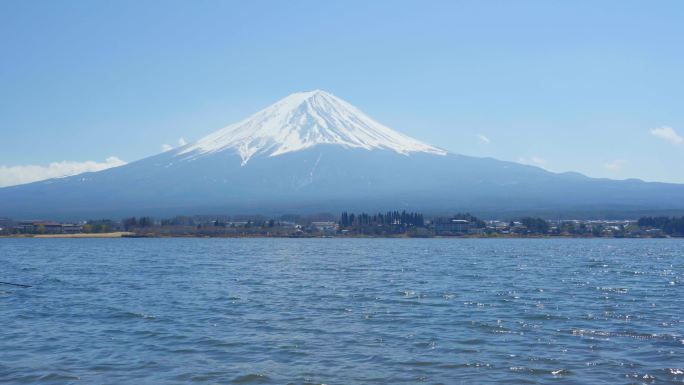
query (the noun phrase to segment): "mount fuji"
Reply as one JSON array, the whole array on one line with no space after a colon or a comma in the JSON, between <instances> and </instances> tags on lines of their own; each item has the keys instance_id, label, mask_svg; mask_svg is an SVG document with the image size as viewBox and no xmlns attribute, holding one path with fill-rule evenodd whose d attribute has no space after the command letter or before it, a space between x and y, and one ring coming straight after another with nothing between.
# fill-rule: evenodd
<instances>
[{"instance_id":1,"label":"mount fuji","mask_svg":"<svg viewBox=\"0 0 684 385\"><path fill-rule=\"evenodd\" d=\"M178 155L191 154L191 158L226 151L237 152L240 156L244 166L252 156L260 155L275 156L308 149L321 144L332 144L351 149L355 148L369 150L389 150L406 155L415 152L443 155L447 152L399 133L373 120L357 108L327 92L317 90L309 92L295 93L242 121L224 128L182 149Z\"/></svg>"},{"instance_id":2,"label":"mount fuji","mask_svg":"<svg viewBox=\"0 0 684 385\"><path fill-rule=\"evenodd\" d=\"M540 168L492 159L458 155L407 136L379 123L354 106L327 92L318 90L293 94L241 121L219 130L195 142L116 168L0 189L0 216L74 219L134 215L154 215L234 213L253 214L309 213L325 211L407 209L435 213L449 213L466 210L493 216L533 212L545 215L573 214L587 216L628 215L635 212L684 209L684 185L646 182L635 180L620 181L590 178L576 173L553 173Z\"/></svg>"}]
</instances>

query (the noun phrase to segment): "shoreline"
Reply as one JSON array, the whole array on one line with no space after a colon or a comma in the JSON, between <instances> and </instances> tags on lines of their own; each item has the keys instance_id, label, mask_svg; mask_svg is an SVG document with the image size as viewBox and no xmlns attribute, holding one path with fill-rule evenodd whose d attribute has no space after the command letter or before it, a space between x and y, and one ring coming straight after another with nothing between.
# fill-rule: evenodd
<instances>
[{"instance_id":1,"label":"shoreline","mask_svg":"<svg viewBox=\"0 0 684 385\"><path fill-rule=\"evenodd\" d=\"M0 236L0 238L122 238L130 236L135 235L135 233L125 232L113 232L111 233L87 233L65 234L26 234L8 235L4 235Z\"/></svg>"},{"instance_id":2,"label":"shoreline","mask_svg":"<svg viewBox=\"0 0 684 385\"><path fill-rule=\"evenodd\" d=\"M197 235L193 234L141 234L130 232L113 232L111 233L88 233L66 234L22 234L0 235L0 239L5 238L73 239L94 239L141 238L246 238L276 238L305 239L324 238L347 239L656 239L679 238L682 237L663 236L641 237L605 237L583 236L561 235L462 235L447 236L443 235L426 237L413 237L403 234L380 236L362 235L364 234L352 235L272 235L250 234Z\"/></svg>"}]
</instances>

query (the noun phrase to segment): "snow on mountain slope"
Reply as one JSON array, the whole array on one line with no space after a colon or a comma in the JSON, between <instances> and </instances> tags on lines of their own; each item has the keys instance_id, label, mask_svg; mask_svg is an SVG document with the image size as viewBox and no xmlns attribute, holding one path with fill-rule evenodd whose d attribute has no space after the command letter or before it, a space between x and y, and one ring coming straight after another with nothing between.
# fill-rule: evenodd
<instances>
[{"instance_id":1,"label":"snow on mountain slope","mask_svg":"<svg viewBox=\"0 0 684 385\"><path fill-rule=\"evenodd\" d=\"M445 155L446 151L397 132L377 122L352 105L325 91L317 90L292 94L242 121L228 126L178 150L178 155L186 159L194 159L208 154L225 151L233 151L240 155L243 165L247 163L251 157L258 155L275 156L305 149L321 144L335 144L350 148L375 149L390 150L405 155L415 152Z\"/></svg>"}]
</instances>

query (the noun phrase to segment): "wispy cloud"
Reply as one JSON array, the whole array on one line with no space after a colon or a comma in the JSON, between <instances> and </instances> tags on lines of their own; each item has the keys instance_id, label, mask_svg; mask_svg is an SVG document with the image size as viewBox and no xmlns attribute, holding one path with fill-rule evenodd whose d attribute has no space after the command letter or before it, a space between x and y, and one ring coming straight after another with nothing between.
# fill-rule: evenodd
<instances>
[{"instance_id":1,"label":"wispy cloud","mask_svg":"<svg viewBox=\"0 0 684 385\"><path fill-rule=\"evenodd\" d=\"M537 156L533 156L528 158L524 157L520 157L517 162L528 165L532 165L542 167L546 166L548 162L546 159Z\"/></svg>"},{"instance_id":2,"label":"wispy cloud","mask_svg":"<svg viewBox=\"0 0 684 385\"><path fill-rule=\"evenodd\" d=\"M119 166L126 164L126 162L114 156L107 158L104 162L90 161L79 162L73 161L67 161L53 162L46 166L36 165L0 166L0 187L4 187L38 181L48 179L80 174L86 172L100 171L106 169Z\"/></svg>"},{"instance_id":3,"label":"wispy cloud","mask_svg":"<svg viewBox=\"0 0 684 385\"><path fill-rule=\"evenodd\" d=\"M628 164L628 161L623 159L617 159L612 161L611 161L604 164L603 167L608 170L614 172L621 170L624 166Z\"/></svg>"},{"instance_id":4,"label":"wispy cloud","mask_svg":"<svg viewBox=\"0 0 684 385\"><path fill-rule=\"evenodd\" d=\"M684 143L684 139L671 127L667 126L662 126L662 127L650 129L650 133L659 138L667 141L677 145L680 145Z\"/></svg>"},{"instance_id":5,"label":"wispy cloud","mask_svg":"<svg viewBox=\"0 0 684 385\"><path fill-rule=\"evenodd\" d=\"M162 144L161 147L163 152L169 151L175 148L174 146L164 143L166 144ZM187 141L182 137L177 140L178 147L179 146L183 146L187 144Z\"/></svg>"},{"instance_id":6,"label":"wispy cloud","mask_svg":"<svg viewBox=\"0 0 684 385\"><path fill-rule=\"evenodd\" d=\"M480 142L480 143L485 144L491 144L491 140L486 136L482 134L478 134L477 137Z\"/></svg>"},{"instance_id":7,"label":"wispy cloud","mask_svg":"<svg viewBox=\"0 0 684 385\"><path fill-rule=\"evenodd\" d=\"M533 156L531 159L532 162L539 165L545 165L548 163L547 160L539 157Z\"/></svg>"}]
</instances>

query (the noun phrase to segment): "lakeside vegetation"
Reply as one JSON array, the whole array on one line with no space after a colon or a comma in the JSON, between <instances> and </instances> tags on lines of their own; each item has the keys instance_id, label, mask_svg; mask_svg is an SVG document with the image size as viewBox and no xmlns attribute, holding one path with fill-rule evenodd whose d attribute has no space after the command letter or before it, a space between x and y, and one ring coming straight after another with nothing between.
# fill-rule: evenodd
<instances>
[{"instance_id":1,"label":"lakeside vegetation","mask_svg":"<svg viewBox=\"0 0 684 385\"><path fill-rule=\"evenodd\" d=\"M684 236L684 217L679 218L671 217L643 217L638 220L637 225L644 228L661 229L664 234L673 235Z\"/></svg>"},{"instance_id":2,"label":"lakeside vegetation","mask_svg":"<svg viewBox=\"0 0 684 385\"><path fill-rule=\"evenodd\" d=\"M552 220L529 216L498 220L484 220L469 213L459 213L448 216L426 216L420 212L388 211L371 214L364 212L358 213L344 212L337 216L331 214L303 215L285 215L277 217L210 215L180 216L159 219L147 216L125 218L120 220L106 219L93 219L77 223L65 223L50 221L16 221L9 219L0 219L0 236L58 236L83 237L110 234L125 237L178 237L182 236L219 237L316 237L320 236L339 237L438 237L447 236L470 237L675 237L684 236L684 217L643 217L636 220Z\"/></svg>"}]
</instances>

